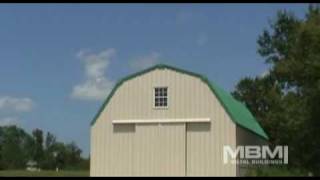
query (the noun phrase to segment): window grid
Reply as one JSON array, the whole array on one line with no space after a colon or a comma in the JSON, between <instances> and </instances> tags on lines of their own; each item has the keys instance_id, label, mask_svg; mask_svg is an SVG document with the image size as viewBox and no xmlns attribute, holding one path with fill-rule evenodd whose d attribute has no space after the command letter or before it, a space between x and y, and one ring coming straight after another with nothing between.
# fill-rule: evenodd
<instances>
[{"instance_id":1,"label":"window grid","mask_svg":"<svg viewBox=\"0 0 320 180\"><path fill-rule=\"evenodd\" d=\"M154 100L155 104L155 107L167 107L168 105L168 92L167 87L159 87L155 88L155 102Z\"/></svg>"}]
</instances>

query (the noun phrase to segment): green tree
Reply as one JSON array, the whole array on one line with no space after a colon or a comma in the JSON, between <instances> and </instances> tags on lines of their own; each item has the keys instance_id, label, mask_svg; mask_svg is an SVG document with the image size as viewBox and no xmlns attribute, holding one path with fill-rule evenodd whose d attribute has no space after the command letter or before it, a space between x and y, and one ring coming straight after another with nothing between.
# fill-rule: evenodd
<instances>
[{"instance_id":1,"label":"green tree","mask_svg":"<svg viewBox=\"0 0 320 180\"><path fill-rule=\"evenodd\" d=\"M3 165L5 169L17 169L24 168L26 163L30 158L31 156L29 148L32 141L32 139L30 135L29 135L23 130L14 126L11 126L7 127L3 127L2 130L1 145L1 149L2 165Z\"/></svg>"},{"instance_id":2,"label":"green tree","mask_svg":"<svg viewBox=\"0 0 320 180\"><path fill-rule=\"evenodd\" d=\"M48 132L47 133L45 143L45 148L46 150L51 151L54 146L56 143L56 138L52 133Z\"/></svg>"},{"instance_id":3,"label":"green tree","mask_svg":"<svg viewBox=\"0 0 320 180\"><path fill-rule=\"evenodd\" d=\"M290 167L304 168L317 174L320 167L320 133L318 129L320 122L318 118L320 114L320 42L320 11L318 6L309 6L309 9L304 19L297 18L293 13L285 11L279 11L275 20L270 24L270 28L263 31L258 40L258 53L265 58L265 63L271 65L270 74L263 78L245 78L239 82L233 94L238 99L246 104L266 129L271 138L270 141L271 145L284 144L289 144L290 160Z\"/></svg>"},{"instance_id":4,"label":"green tree","mask_svg":"<svg viewBox=\"0 0 320 180\"><path fill-rule=\"evenodd\" d=\"M67 161L68 166L71 167L75 168L81 161L82 160L81 155L82 151L81 150L76 144L75 142L72 142L66 145Z\"/></svg>"},{"instance_id":5,"label":"green tree","mask_svg":"<svg viewBox=\"0 0 320 180\"><path fill-rule=\"evenodd\" d=\"M0 169L21 169L25 168L26 164L29 160L34 160L38 162L40 168L45 169L54 169L57 167L60 169L89 169L89 161L81 157L81 149L73 142L66 144L62 142L57 141L56 137L48 131L44 139L42 130L38 129L33 130L31 135L26 132L21 128L14 126L6 126L4 127L0 127Z\"/></svg>"},{"instance_id":6,"label":"green tree","mask_svg":"<svg viewBox=\"0 0 320 180\"><path fill-rule=\"evenodd\" d=\"M45 141L44 156L43 160L41 164L41 167L44 169L54 169L57 165L56 166L55 148L56 142L57 144L56 138L52 133L48 132L47 133Z\"/></svg>"},{"instance_id":7,"label":"green tree","mask_svg":"<svg viewBox=\"0 0 320 180\"><path fill-rule=\"evenodd\" d=\"M59 142L54 146L54 150L56 153L55 161L56 163L56 167L59 167L57 168L62 169L66 167L67 165L67 154L66 147L64 143Z\"/></svg>"},{"instance_id":8,"label":"green tree","mask_svg":"<svg viewBox=\"0 0 320 180\"><path fill-rule=\"evenodd\" d=\"M34 150L33 159L39 164L41 164L44 158L43 139L44 139L43 136L43 131L39 129L34 129L32 133L34 141L34 148L33 146Z\"/></svg>"},{"instance_id":9,"label":"green tree","mask_svg":"<svg viewBox=\"0 0 320 180\"><path fill-rule=\"evenodd\" d=\"M2 153L3 141L4 141L3 137L4 131L3 133L3 129L4 128L0 127L0 170L4 169L4 165L3 162Z\"/></svg>"}]
</instances>

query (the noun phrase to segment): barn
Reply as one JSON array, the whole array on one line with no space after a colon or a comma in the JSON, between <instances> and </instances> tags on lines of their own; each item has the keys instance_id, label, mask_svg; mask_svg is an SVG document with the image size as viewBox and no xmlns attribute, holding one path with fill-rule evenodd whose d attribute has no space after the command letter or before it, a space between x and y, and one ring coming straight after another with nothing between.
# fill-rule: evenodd
<instances>
[{"instance_id":1,"label":"barn","mask_svg":"<svg viewBox=\"0 0 320 180\"><path fill-rule=\"evenodd\" d=\"M226 144L232 147L247 144L259 144L267 141L268 137L246 106L236 100L228 93L202 75L189 71L167 65L159 64L124 78L117 83L103 104L91 123L90 176L239 176L243 175L242 169L239 165L223 162L223 148Z\"/></svg>"}]
</instances>

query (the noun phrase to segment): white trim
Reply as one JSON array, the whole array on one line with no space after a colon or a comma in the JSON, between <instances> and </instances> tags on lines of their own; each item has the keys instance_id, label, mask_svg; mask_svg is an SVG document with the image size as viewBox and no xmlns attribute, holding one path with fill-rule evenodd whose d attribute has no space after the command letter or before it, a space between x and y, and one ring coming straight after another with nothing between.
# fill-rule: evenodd
<instances>
[{"instance_id":1,"label":"white trim","mask_svg":"<svg viewBox=\"0 0 320 180\"><path fill-rule=\"evenodd\" d=\"M153 109L158 110L168 109L169 107L169 90L168 86L153 86ZM156 107L155 104L155 89L157 88L167 88L167 98L166 96L167 100L167 106L160 106Z\"/></svg>"},{"instance_id":2,"label":"white trim","mask_svg":"<svg viewBox=\"0 0 320 180\"><path fill-rule=\"evenodd\" d=\"M119 120L113 120L112 123L115 124L129 124L134 123L138 124L143 123L182 123L199 122L209 122L211 121L210 118L189 118L185 119L144 119L146 120L141 119L137 119Z\"/></svg>"}]
</instances>

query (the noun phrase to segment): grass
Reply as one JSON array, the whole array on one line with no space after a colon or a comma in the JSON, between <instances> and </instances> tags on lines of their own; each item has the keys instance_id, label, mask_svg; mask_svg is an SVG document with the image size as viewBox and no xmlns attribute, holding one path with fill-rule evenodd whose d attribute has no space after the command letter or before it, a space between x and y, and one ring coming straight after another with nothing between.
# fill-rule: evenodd
<instances>
[{"instance_id":1,"label":"grass","mask_svg":"<svg viewBox=\"0 0 320 180\"><path fill-rule=\"evenodd\" d=\"M24 170L2 170L4 171L0 171L0 177L53 177L85 177L89 176L89 171L73 170L63 170L58 172L50 170L43 170L39 172L32 172ZM305 172L300 170L294 169L288 170L290 169L278 167L261 167L259 168L254 168L250 169L246 176L305 176L309 175Z\"/></svg>"},{"instance_id":2,"label":"grass","mask_svg":"<svg viewBox=\"0 0 320 180\"><path fill-rule=\"evenodd\" d=\"M0 177L20 177L18 176L25 177L65 177L85 177L89 176L89 171L75 171L77 170L71 171L66 171L62 170L58 172L50 170L43 170L39 172L32 172L24 170L2 170L4 171L0 171Z\"/></svg>"}]
</instances>

